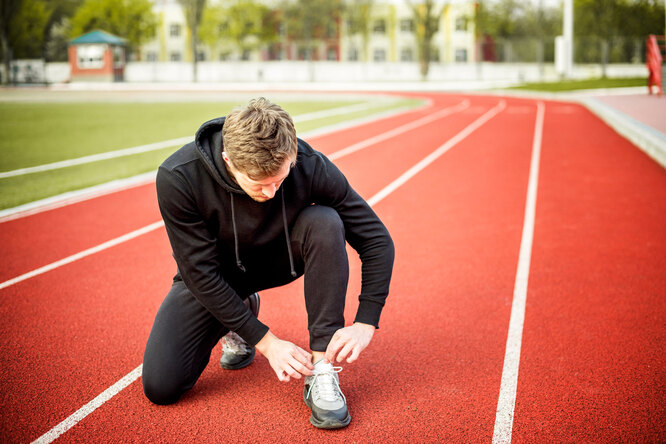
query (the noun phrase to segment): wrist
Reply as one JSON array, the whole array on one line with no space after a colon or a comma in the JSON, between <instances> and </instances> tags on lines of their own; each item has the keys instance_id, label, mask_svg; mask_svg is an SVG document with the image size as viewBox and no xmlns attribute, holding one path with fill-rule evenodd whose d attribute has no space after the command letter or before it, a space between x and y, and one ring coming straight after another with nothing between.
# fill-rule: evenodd
<instances>
[{"instance_id":1,"label":"wrist","mask_svg":"<svg viewBox=\"0 0 666 444\"><path fill-rule=\"evenodd\" d=\"M269 331L263 336L263 337L255 346L256 350L258 350L261 354L265 356L271 346L278 338Z\"/></svg>"},{"instance_id":2,"label":"wrist","mask_svg":"<svg viewBox=\"0 0 666 444\"><path fill-rule=\"evenodd\" d=\"M358 326L370 332L374 332L376 329L377 328L373 325L360 322L354 322L354 324L352 325Z\"/></svg>"}]
</instances>

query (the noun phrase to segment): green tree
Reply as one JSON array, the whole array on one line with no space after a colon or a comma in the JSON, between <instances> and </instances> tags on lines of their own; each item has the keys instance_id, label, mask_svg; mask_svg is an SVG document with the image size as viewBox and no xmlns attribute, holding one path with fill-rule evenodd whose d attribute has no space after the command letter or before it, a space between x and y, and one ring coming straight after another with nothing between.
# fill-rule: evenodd
<instances>
[{"instance_id":1,"label":"green tree","mask_svg":"<svg viewBox=\"0 0 666 444\"><path fill-rule=\"evenodd\" d=\"M37 0L29 0L23 2L12 22L9 34L9 38L13 52L13 59L41 58L44 40L44 36L43 32L47 24L49 13L48 8L45 2Z\"/></svg>"},{"instance_id":2,"label":"green tree","mask_svg":"<svg viewBox=\"0 0 666 444\"><path fill-rule=\"evenodd\" d=\"M48 14L48 18L43 31L42 57L47 61L63 61L67 60L67 37L71 28L71 19L84 0L41 0L45 3Z\"/></svg>"},{"instance_id":3,"label":"green tree","mask_svg":"<svg viewBox=\"0 0 666 444\"><path fill-rule=\"evenodd\" d=\"M423 80L427 79L430 63L432 56L432 39L439 29L439 22L447 2L438 8L436 0L426 0L419 2L414 2L411 0L407 0L407 3L411 9L415 23L420 72Z\"/></svg>"},{"instance_id":4,"label":"green tree","mask_svg":"<svg viewBox=\"0 0 666 444\"><path fill-rule=\"evenodd\" d=\"M372 14L373 0L349 0L345 3L344 14L347 24L347 28L349 35L360 35L363 43L363 60L368 60L368 56L370 36L370 26Z\"/></svg>"},{"instance_id":5,"label":"green tree","mask_svg":"<svg viewBox=\"0 0 666 444\"><path fill-rule=\"evenodd\" d=\"M4 70L5 74L2 78L2 84L9 84L10 68L11 62L13 59L13 50L9 37L12 26L23 2L22 0L1 0L0 5L0 45L2 50Z\"/></svg>"},{"instance_id":6,"label":"green tree","mask_svg":"<svg viewBox=\"0 0 666 444\"><path fill-rule=\"evenodd\" d=\"M277 40L278 36L274 11L265 5L252 0L226 0L205 10L199 31L201 41L212 47L222 46L226 48L233 49L242 54L246 51L253 50Z\"/></svg>"},{"instance_id":7,"label":"green tree","mask_svg":"<svg viewBox=\"0 0 666 444\"><path fill-rule=\"evenodd\" d=\"M599 45L600 61L602 68L602 77L606 79L607 75L606 70L608 62L609 52L609 47L613 38L619 35L620 24L623 19L621 15L622 9L620 0L574 0L574 34L578 37L585 39L592 38L597 41ZM580 48L580 45L574 51L575 55Z\"/></svg>"},{"instance_id":8,"label":"green tree","mask_svg":"<svg viewBox=\"0 0 666 444\"><path fill-rule=\"evenodd\" d=\"M152 3L148 0L85 0L72 19L71 24L70 38L74 38L91 31L99 29L116 35L127 40L129 45L128 49L132 52L136 51L140 45L154 38L156 31L157 19L152 10Z\"/></svg>"},{"instance_id":9,"label":"green tree","mask_svg":"<svg viewBox=\"0 0 666 444\"><path fill-rule=\"evenodd\" d=\"M193 77L193 81L197 83L197 67L198 59L197 52L199 28L205 8L206 0L178 0L182 7L185 15L187 25L190 31L190 40L192 56Z\"/></svg>"},{"instance_id":10,"label":"green tree","mask_svg":"<svg viewBox=\"0 0 666 444\"><path fill-rule=\"evenodd\" d=\"M344 8L341 0L297 0L291 2L287 2L283 7L285 24L288 37L296 40L303 51L304 59L313 60L313 50L324 40L335 37Z\"/></svg>"}]
</instances>

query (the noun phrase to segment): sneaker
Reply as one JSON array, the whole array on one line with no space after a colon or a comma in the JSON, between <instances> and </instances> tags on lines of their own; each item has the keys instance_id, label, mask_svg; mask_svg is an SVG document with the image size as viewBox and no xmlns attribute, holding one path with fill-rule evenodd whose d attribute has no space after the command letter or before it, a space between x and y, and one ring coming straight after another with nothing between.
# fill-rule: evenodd
<instances>
[{"instance_id":1,"label":"sneaker","mask_svg":"<svg viewBox=\"0 0 666 444\"><path fill-rule=\"evenodd\" d=\"M341 428L347 426L351 420L346 403L346 399L339 386L339 379L337 374L342 370L342 367L335 367L330 363L325 363L321 359L314 365L313 376L305 376L304 399L307 406L311 409L312 413L310 419L311 424L318 428L329 429Z\"/></svg>"},{"instance_id":2,"label":"sneaker","mask_svg":"<svg viewBox=\"0 0 666 444\"><path fill-rule=\"evenodd\" d=\"M220 361L220 366L225 369L233 370L243 368L251 364L255 355L255 348L251 346L237 334L234 332L228 332L223 339L222 350L223 352ZM260 301L258 293L254 293L247 298L244 302L251 310L254 315L258 317Z\"/></svg>"}]
</instances>

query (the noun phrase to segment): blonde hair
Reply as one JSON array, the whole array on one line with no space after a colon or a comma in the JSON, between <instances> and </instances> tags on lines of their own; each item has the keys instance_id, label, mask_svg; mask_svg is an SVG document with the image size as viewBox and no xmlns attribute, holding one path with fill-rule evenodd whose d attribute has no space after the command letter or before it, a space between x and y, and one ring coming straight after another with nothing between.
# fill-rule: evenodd
<instances>
[{"instance_id":1,"label":"blonde hair","mask_svg":"<svg viewBox=\"0 0 666 444\"><path fill-rule=\"evenodd\" d=\"M295 163L297 152L297 139L293 122L289 114L279 106L262 97L250 101L246 106L233 110L227 116L222 129L223 148L234 167L242 172L252 179L257 180L277 175L288 158Z\"/></svg>"}]
</instances>

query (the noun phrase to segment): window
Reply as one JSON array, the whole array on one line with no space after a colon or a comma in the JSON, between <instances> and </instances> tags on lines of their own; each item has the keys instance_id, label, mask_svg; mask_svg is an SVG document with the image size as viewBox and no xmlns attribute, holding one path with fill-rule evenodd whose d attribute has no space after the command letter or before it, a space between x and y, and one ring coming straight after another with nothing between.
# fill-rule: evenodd
<instances>
[{"instance_id":1,"label":"window","mask_svg":"<svg viewBox=\"0 0 666 444\"><path fill-rule=\"evenodd\" d=\"M99 45L90 44L86 45L79 45L76 50L77 54L77 66L82 69L101 69L104 65L103 55L106 49L106 45Z\"/></svg>"},{"instance_id":2,"label":"window","mask_svg":"<svg viewBox=\"0 0 666 444\"><path fill-rule=\"evenodd\" d=\"M181 61L181 54L178 52L174 52L170 53L170 61L174 62L178 62Z\"/></svg>"},{"instance_id":3,"label":"window","mask_svg":"<svg viewBox=\"0 0 666 444\"><path fill-rule=\"evenodd\" d=\"M327 60L330 61L336 61L338 58L338 56L336 48L332 47L331 47L327 49Z\"/></svg>"},{"instance_id":4,"label":"window","mask_svg":"<svg viewBox=\"0 0 666 444\"><path fill-rule=\"evenodd\" d=\"M248 49L244 49L241 56L241 60L245 61L249 61L251 57L251 51Z\"/></svg>"},{"instance_id":5,"label":"window","mask_svg":"<svg viewBox=\"0 0 666 444\"><path fill-rule=\"evenodd\" d=\"M196 55L196 60L199 61L204 61L206 60L205 53L202 51L198 51Z\"/></svg>"},{"instance_id":6,"label":"window","mask_svg":"<svg viewBox=\"0 0 666 444\"><path fill-rule=\"evenodd\" d=\"M335 38L337 34L337 23L333 21L332 21L327 24L327 37L330 38Z\"/></svg>"},{"instance_id":7,"label":"window","mask_svg":"<svg viewBox=\"0 0 666 444\"><path fill-rule=\"evenodd\" d=\"M401 32L412 33L413 33L415 28L414 25L414 20L412 19L404 19L400 20L400 28Z\"/></svg>"},{"instance_id":8,"label":"window","mask_svg":"<svg viewBox=\"0 0 666 444\"><path fill-rule=\"evenodd\" d=\"M431 62L439 62L440 60L440 56L439 51L437 48L433 47L431 50L430 59Z\"/></svg>"},{"instance_id":9,"label":"window","mask_svg":"<svg viewBox=\"0 0 666 444\"><path fill-rule=\"evenodd\" d=\"M221 61L225 61L230 60L231 56L231 53L229 52L221 52L219 55L219 60Z\"/></svg>"},{"instance_id":10,"label":"window","mask_svg":"<svg viewBox=\"0 0 666 444\"><path fill-rule=\"evenodd\" d=\"M146 53L146 61L149 62L156 62L157 60L157 53L153 51L150 51Z\"/></svg>"},{"instance_id":11,"label":"window","mask_svg":"<svg viewBox=\"0 0 666 444\"><path fill-rule=\"evenodd\" d=\"M467 49L462 48L458 48L455 52L455 61L458 62L467 62Z\"/></svg>"},{"instance_id":12,"label":"window","mask_svg":"<svg viewBox=\"0 0 666 444\"><path fill-rule=\"evenodd\" d=\"M458 31L466 31L467 29L467 18L463 17L458 17L455 22L455 30Z\"/></svg>"},{"instance_id":13,"label":"window","mask_svg":"<svg viewBox=\"0 0 666 444\"><path fill-rule=\"evenodd\" d=\"M385 34L386 32L386 24L385 20L381 19L380 20L376 20L373 25L373 32L379 34Z\"/></svg>"},{"instance_id":14,"label":"window","mask_svg":"<svg viewBox=\"0 0 666 444\"><path fill-rule=\"evenodd\" d=\"M357 49L352 47L348 51L348 55L347 57L348 61L358 61L358 51Z\"/></svg>"},{"instance_id":15,"label":"window","mask_svg":"<svg viewBox=\"0 0 666 444\"><path fill-rule=\"evenodd\" d=\"M411 48L403 48L401 51L400 61L405 62L409 62L413 61L413 52Z\"/></svg>"},{"instance_id":16,"label":"window","mask_svg":"<svg viewBox=\"0 0 666 444\"><path fill-rule=\"evenodd\" d=\"M373 60L376 62L382 62L386 61L386 51L383 49L375 49L373 53Z\"/></svg>"},{"instance_id":17,"label":"window","mask_svg":"<svg viewBox=\"0 0 666 444\"><path fill-rule=\"evenodd\" d=\"M179 37L181 33L181 25L179 24L171 24L170 27L170 37Z\"/></svg>"}]
</instances>

